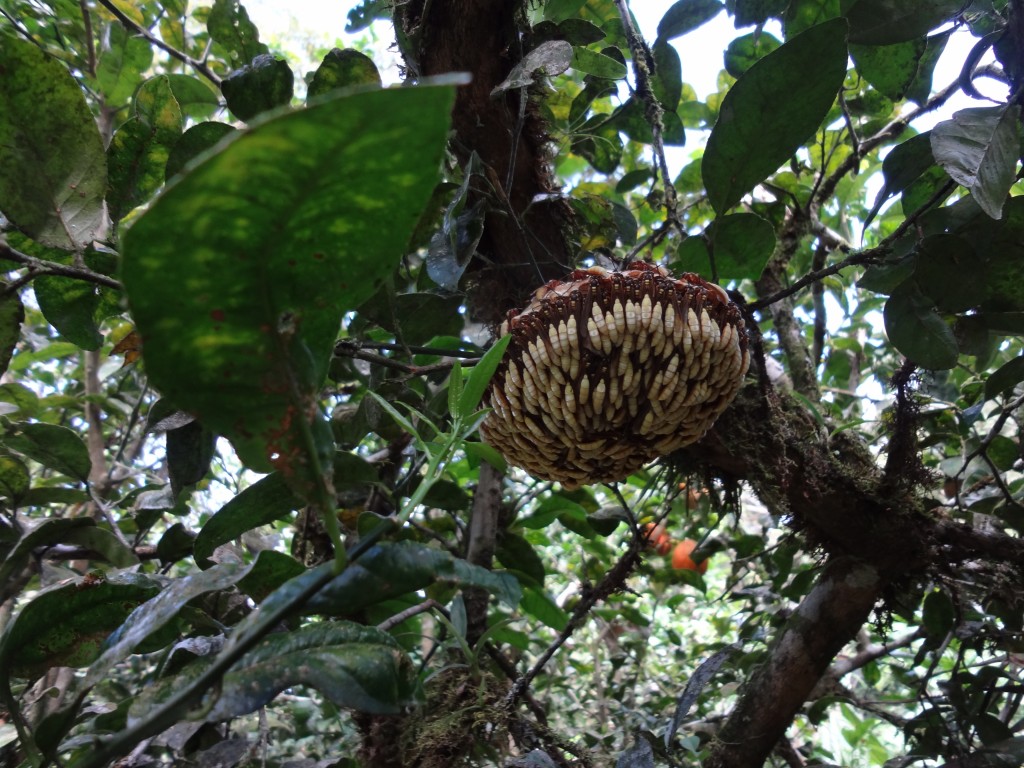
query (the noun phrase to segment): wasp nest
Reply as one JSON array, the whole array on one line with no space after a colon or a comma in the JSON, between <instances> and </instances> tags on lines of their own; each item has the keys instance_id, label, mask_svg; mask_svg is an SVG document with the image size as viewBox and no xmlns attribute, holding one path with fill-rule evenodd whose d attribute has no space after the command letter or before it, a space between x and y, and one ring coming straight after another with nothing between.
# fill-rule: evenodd
<instances>
[{"instance_id":1,"label":"wasp nest","mask_svg":"<svg viewBox=\"0 0 1024 768\"><path fill-rule=\"evenodd\" d=\"M700 439L735 397L748 366L747 338L740 312L722 288L690 273L677 279L659 267L636 261L618 273L596 267L572 272L564 281L553 281L537 290L530 304L520 312L510 312L500 332L513 337L483 402L492 409L480 428L485 440L499 450L509 462L542 479L559 481L566 487L621 480L651 460Z\"/></svg>"}]
</instances>

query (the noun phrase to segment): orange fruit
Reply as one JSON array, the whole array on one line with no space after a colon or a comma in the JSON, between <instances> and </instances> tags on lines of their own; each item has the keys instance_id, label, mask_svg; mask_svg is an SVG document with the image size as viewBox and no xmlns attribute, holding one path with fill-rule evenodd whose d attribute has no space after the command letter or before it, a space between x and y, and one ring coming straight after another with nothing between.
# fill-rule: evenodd
<instances>
[{"instance_id":1,"label":"orange fruit","mask_svg":"<svg viewBox=\"0 0 1024 768\"><path fill-rule=\"evenodd\" d=\"M642 527L641 532L642 537L647 543L648 547L653 548L660 554L667 554L670 550L672 546L672 542L666 531L664 524L647 523Z\"/></svg>"},{"instance_id":2,"label":"orange fruit","mask_svg":"<svg viewBox=\"0 0 1024 768\"><path fill-rule=\"evenodd\" d=\"M707 560L703 560L699 563L693 560L692 555L697 546L697 542L692 539L687 538L680 541L676 544L672 554L672 567L676 569L697 571L703 575L706 571L708 566Z\"/></svg>"}]
</instances>

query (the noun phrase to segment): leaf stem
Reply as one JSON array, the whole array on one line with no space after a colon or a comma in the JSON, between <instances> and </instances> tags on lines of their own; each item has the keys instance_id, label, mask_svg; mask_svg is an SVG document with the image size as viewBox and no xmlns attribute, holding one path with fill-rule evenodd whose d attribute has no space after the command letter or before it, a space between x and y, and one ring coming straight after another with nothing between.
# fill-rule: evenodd
<instances>
[{"instance_id":1,"label":"leaf stem","mask_svg":"<svg viewBox=\"0 0 1024 768\"><path fill-rule=\"evenodd\" d=\"M29 272L24 283L41 275L50 275L66 277L96 284L105 287L120 291L123 287L119 281L97 272L84 268L41 259L21 252L12 247L0 238L0 259L5 259L28 267Z\"/></svg>"}]
</instances>

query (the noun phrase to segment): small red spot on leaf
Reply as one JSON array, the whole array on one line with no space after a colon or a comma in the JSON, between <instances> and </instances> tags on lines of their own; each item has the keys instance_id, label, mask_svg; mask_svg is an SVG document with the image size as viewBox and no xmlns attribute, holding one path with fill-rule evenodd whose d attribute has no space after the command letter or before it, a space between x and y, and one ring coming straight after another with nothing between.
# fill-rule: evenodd
<instances>
[{"instance_id":1,"label":"small red spot on leaf","mask_svg":"<svg viewBox=\"0 0 1024 768\"><path fill-rule=\"evenodd\" d=\"M210 312L210 317L216 322L223 322L225 318L225 314L224 310L220 309L215 309Z\"/></svg>"},{"instance_id":2,"label":"small red spot on leaf","mask_svg":"<svg viewBox=\"0 0 1024 768\"><path fill-rule=\"evenodd\" d=\"M325 256L322 252L317 252L313 254L313 258L318 260L322 260L326 257Z\"/></svg>"}]
</instances>

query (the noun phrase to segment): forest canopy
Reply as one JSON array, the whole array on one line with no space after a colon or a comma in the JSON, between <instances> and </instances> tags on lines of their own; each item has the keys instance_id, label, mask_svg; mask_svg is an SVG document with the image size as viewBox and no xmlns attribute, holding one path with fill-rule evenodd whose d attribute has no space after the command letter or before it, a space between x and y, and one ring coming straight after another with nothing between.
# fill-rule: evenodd
<instances>
[{"instance_id":1,"label":"forest canopy","mask_svg":"<svg viewBox=\"0 0 1024 768\"><path fill-rule=\"evenodd\" d=\"M1024 461L1020 429L1024 413L1024 198L1021 185L1024 16L1022 0L680 0L666 4L652 40L644 37L628 0L369 0L337 7L338 46L319 50L308 73L236 0L0 0L0 753L5 766L92 768L165 764L369 768L478 766L1006 766L1024 763ZM702 56L685 42L724 17L733 25L714 92L699 95L687 79ZM972 39L955 79L941 83L935 66L954 34ZM386 87L380 71L397 56L400 83Z\"/></svg>"}]
</instances>

